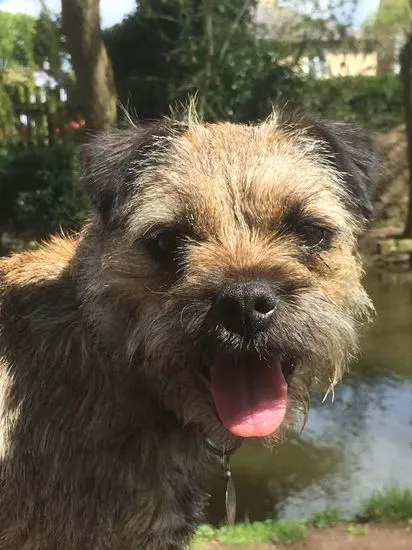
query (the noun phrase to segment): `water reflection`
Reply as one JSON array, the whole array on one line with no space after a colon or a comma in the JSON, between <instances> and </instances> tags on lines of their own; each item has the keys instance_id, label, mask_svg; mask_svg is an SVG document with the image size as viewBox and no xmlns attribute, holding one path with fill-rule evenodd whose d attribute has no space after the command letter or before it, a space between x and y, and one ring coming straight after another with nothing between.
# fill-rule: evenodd
<instances>
[{"instance_id":1,"label":"water reflection","mask_svg":"<svg viewBox=\"0 0 412 550\"><path fill-rule=\"evenodd\" d=\"M375 322L366 332L363 339L361 360L337 391L333 406L329 400L323 406L318 398L314 400L308 424L302 437L297 436L273 454L256 444L245 446L233 460L233 473L238 489L238 519L258 520L267 517L294 517L307 516L328 506L337 508L350 515L362 499L372 491L393 483L412 486L412 283L401 278L371 276L367 285L376 307L378 316ZM223 482L217 478L213 484L212 500L208 518L215 523L221 522L224 514L223 499Z\"/></svg>"}]
</instances>

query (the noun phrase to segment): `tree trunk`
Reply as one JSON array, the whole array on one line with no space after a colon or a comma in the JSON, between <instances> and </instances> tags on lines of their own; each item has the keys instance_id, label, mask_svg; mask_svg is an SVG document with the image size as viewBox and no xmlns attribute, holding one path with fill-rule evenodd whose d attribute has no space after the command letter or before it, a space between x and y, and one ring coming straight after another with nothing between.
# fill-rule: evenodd
<instances>
[{"instance_id":1,"label":"tree trunk","mask_svg":"<svg viewBox=\"0 0 412 550\"><path fill-rule=\"evenodd\" d=\"M377 50L377 74L391 74L394 72L395 60L395 51L396 33L394 34L387 22L388 13L393 0L380 0L377 12L376 25L376 34L377 42L376 46Z\"/></svg>"},{"instance_id":2,"label":"tree trunk","mask_svg":"<svg viewBox=\"0 0 412 550\"><path fill-rule=\"evenodd\" d=\"M62 13L63 25L68 47L76 77L80 100L84 110L87 127L94 130L104 129L114 124L117 118L117 98L112 67L104 44L101 37L99 12L100 0L62 0Z\"/></svg>"},{"instance_id":3,"label":"tree trunk","mask_svg":"<svg viewBox=\"0 0 412 550\"><path fill-rule=\"evenodd\" d=\"M395 38L390 34L386 34L380 32L377 39L377 74L381 75L384 74L393 74L395 65L396 58L395 53Z\"/></svg>"},{"instance_id":4,"label":"tree trunk","mask_svg":"<svg viewBox=\"0 0 412 550\"><path fill-rule=\"evenodd\" d=\"M407 141L407 152L409 168L409 198L407 219L406 222L405 237L412 238L412 34L410 34L403 49L401 57L401 74L403 85L404 101L405 117Z\"/></svg>"}]
</instances>

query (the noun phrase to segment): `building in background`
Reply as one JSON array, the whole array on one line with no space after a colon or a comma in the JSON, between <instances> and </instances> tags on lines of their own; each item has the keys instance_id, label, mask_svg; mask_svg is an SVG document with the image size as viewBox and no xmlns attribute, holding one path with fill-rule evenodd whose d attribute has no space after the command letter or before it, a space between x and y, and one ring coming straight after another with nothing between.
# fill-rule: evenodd
<instances>
[{"instance_id":1,"label":"building in background","mask_svg":"<svg viewBox=\"0 0 412 550\"><path fill-rule=\"evenodd\" d=\"M267 37L295 51L285 58L288 64L295 60L293 64L296 71L318 78L327 78L345 76L373 76L381 72L380 61L382 54L379 49L378 41L365 35L362 29L342 25L331 19L321 18L315 13L302 13L297 7L299 3L290 1L287 5L283 2L271 0L260 0L256 9L256 22ZM390 48L394 50L387 53L387 57L392 60L385 72L398 73L400 69L398 60L400 51L405 38L400 34L396 39L391 41Z\"/></svg>"}]
</instances>

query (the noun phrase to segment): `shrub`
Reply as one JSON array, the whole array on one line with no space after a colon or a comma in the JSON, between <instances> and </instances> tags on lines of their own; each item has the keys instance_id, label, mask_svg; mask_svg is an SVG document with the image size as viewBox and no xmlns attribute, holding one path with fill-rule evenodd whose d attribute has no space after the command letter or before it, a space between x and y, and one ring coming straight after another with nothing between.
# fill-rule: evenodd
<instances>
[{"instance_id":1,"label":"shrub","mask_svg":"<svg viewBox=\"0 0 412 550\"><path fill-rule=\"evenodd\" d=\"M32 145L28 148L11 143L0 147L0 234L16 235L24 242L42 237L55 231L78 229L86 216L87 202L84 191L78 184L79 173L78 136L67 134L50 145ZM300 78L291 72L276 65L266 72L260 70L254 80L242 79L238 81L241 91L223 83L219 93L220 114L236 120L248 120L265 117L270 111L271 102L289 103L291 107L303 107L309 112L333 119L359 123L372 130L383 130L400 124L403 119L401 86L397 75L385 75L373 77L346 77L317 80L310 78Z\"/></svg>"},{"instance_id":2,"label":"shrub","mask_svg":"<svg viewBox=\"0 0 412 550\"><path fill-rule=\"evenodd\" d=\"M202 547L209 542L213 542L225 545L240 546L270 543L280 544L284 545L296 543L304 539L306 535L306 522L302 520L281 520L277 521L269 520L261 522L255 522L248 524L237 524L233 526L225 526L217 528L207 525L199 526L192 548Z\"/></svg>"},{"instance_id":3,"label":"shrub","mask_svg":"<svg viewBox=\"0 0 412 550\"><path fill-rule=\"evenodd\" d=\"M11 145L0 149L0 231L19 235L28 239L39 238L56 231L78 229L86 216L87 204L85 193L78 183L80 167L77 143L73 140L65 140L49 146L39 146L25 150Z\"/></svg>"},{"instance_id":4,"label":"shrub","mask_svg":"<svg viewBox=\"0 0 412 550\"><path fill-rule=\"evenodd\" d=\"M311 525L312 525L316 528L333 527L337 525L342 521L341 516L338 510L334 509L328 509L314 515L310 520Z\"/></svg>"},{"instance_id":5,"label":"shrub","mask_svg":"<svg viewBox=\"0 0 412 550\"><path fill-rule=\"evenodd\" d=\"M317 80L310 78L302 80L299 92L299 100L302 105L311 112L333 119L359 123L371 129L382 130L401 124L403 120L403 110L401 84L398 75L388 74L390 75L345 77Z\"/></svg>"},{"instance_id":6,"label":"shrub","mask_svg":"<svg viewBox=\"0 0 412 550\"><path fill-rule=\"evenodd\" d=\"M393 487L380 492L375 492L365 501L360 514L361 517L368 520L378 522L402 522L412 519L412 490Z\"/></svg>"}]
</instances>

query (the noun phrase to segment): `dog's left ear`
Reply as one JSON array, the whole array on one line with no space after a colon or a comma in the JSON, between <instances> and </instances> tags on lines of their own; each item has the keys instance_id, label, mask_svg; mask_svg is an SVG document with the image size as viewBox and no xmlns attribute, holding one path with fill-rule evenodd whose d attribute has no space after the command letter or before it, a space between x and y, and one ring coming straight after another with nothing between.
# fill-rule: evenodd
<instances>
[{"instance_id":1,"label":"dog's left ear","mask_svg":"<svg viewBox=\"0 0 412 550\"><path fill-rule=\"evenodd\" d=\"M81 179L89 196L94 211L102 222L108 226L114 225L121 216L122 208L132 193L136 192L139 186L139 173L138 166L152 153L159 147L159 138L166 136L169 131L169 126L164 120L123 129L115 129L96 135L90 142L83 146L82 155L82 172Z\"/></svg>"},{"instance_id":2,"label":"dog's left ear","mask_svg":"<svg viewBox=\"0 0 412 550\"><path fill-rule=\"evenodd\" d=\"M323 142L326 147L325 153L330 161L341 174L348 193L348 206L356 216L368 222L372 215L372 198L375 186L382 173L382 167L379 156L374 147L372 141L361 128L353 124L323 121L318 119L312 119L306 128L309 135Z\"/></svg>"}]
</instances>

